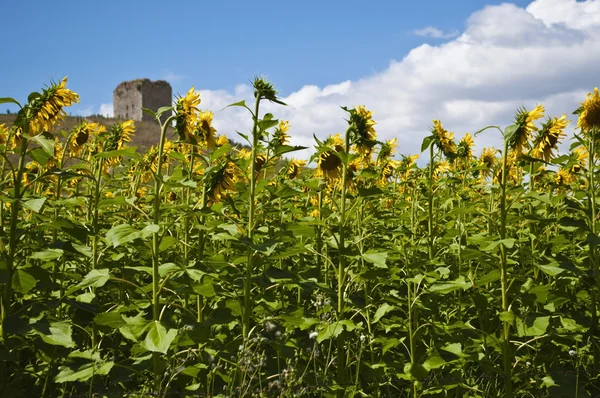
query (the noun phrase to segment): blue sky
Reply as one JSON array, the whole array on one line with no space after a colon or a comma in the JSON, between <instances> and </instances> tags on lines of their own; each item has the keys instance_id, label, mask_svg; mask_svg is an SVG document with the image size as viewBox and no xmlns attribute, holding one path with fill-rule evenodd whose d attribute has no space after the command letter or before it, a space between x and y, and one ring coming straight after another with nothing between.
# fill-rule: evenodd
<instances>
[{"instance_id":1,"label":"blue sky","mask_svg":"<svg viewBox=\"0 0 600 398\"><path fill-rule=\"evenodd\" d=\"M324 85L349 79L354 80L383 70L392 59L401 59L413 48L425 42L437 43L443 40L415 35L414 31L431 25L447 33L463 29L466 17L484 5L501 3L497 1L463 0L455 2L434 0L410 1L382 1L371 3L360 1L222 1L179 1L167 7L165 1L32 1L10 0L3 5L5 29L11 39L4 42L5 53L10 61L0 63L0 96L12 96L24 99L30 91L38 90L52 79L56 80L68 74L70 87L81 95L81 104L71 110L75 112L112 102L112 91L120 81L141 77L170 80L176 92L186 92L192 84L199 88L232 90L235 85L248 82L256 73L268 76L285 95L307 84Z\"/></svg>"},{"instance_id":2,"label":"blue sky","mask_svg":"<svg viewBox=\"0 0 600 398\"><path fill-rule=\"evenodd\" d=\"M274 84L289 107L267 106L263 109L291 123L292 144L314 146L313 134L321 138L344 130L344 116L339 106L365 105L374 112L379 139L399 138L400 153L416 153L434 118L439 120L458 137L491 124L509 125L517 108L544 104L548 118L565 114L574 119L571 113L600 82L596 66L600 55L600 0L440 1L436 0L359 2L354 0L223 2L179 1L170 6L158 1L38 1L5 0L3 4L4 58L0 65L0 95L24 100L30 92L68 75L69 87L81 95L81 103L68 110L73 114L85 115L112 111L112 92L119 82L136 78L165 79L171 83L174 93L185 93L193 84L202 97L201 108L215 111L214 125L220 132L234 138L236 131L247 131L251 120L239 108L220 109L242 99L253 100L249 82L257 73L267 76ZM501 144L498 135L487 133L476 140L476 147Z\"/></svg>"}]
</instances>

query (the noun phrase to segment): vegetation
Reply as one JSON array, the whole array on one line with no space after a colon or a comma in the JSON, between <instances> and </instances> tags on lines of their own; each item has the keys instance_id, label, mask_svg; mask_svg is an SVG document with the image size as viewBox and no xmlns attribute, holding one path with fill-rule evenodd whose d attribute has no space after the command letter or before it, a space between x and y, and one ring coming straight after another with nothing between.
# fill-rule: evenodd
<instances>
[{"instance_id":1,"label":"vegetation","mask_svg":"<svg viewBox=\"0 0 600 398\"><path fill-rule=\"evenodd\" d=\"M231 104L245 109L252 124L246 147L234 146L212 126L213 113L199 108L201 100L193 88L170 107L146 111L156 117L160 142L139 154L129 143L136 131L133 121L118 121L108 127L86 119L56 133L68 106L80 98L62 81L31 95L23 106L12 98L0 98L0 103L15 103L20 109L10 126L0 125L0 262L1 312L0 385L3 396L187 396L529 397L596 397L600 395L600 264L597 208L600 124L600 96L596 88L575 112L577 126L568 153L558 154L558 144L565 138L566 116L543 119L544 108L518 109L512 126L490 126L459 141L435 119L422 147L430 162L419 168L416 155L396 156L397 140L378 141L372 113L363 106L339 110L348 122L346 132L316 141L313 169L305 169L306 161L284 158L302 147L289 146L290 124L260 110L266 100L284 106L272 84L259 77L253 81L255 102ZM503 149L485 148L478 158L473 152L475 135L503 134ZM161 114L173 114L161 125Z\"/></svg>"}]
</instances>

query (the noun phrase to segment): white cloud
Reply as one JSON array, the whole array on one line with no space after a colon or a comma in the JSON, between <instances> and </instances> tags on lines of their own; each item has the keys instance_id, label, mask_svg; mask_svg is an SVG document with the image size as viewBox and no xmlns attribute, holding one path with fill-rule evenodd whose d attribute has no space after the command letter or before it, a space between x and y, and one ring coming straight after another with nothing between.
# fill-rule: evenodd
<instances>
[{"instance_id":1,"label":"white cloud","mask_svg":"<svg viewBox=\"0 0 600 398\"><path fill-rule=\"evenodd\" d=\"M180 81L185 78L183 77L185 76L179 75L169 70L164 70L163 72L162 79L172 83L175 82Z\"/></svg>"},{"instance_id":2,"label":"white cloud","mask_svg":"<svg viewBox=\"0 0 600 398\"><path fill-rule=\"evenodd\" d=\"M427 27L413 31L415 32L413 33L419 36L435 38L440 39L448 39L453 38L459 35L459 32L455 30L450 32L445 33L445 32L439 29L432 26L427 26Z\"/></svg>"},{"instance_id":3,"label":"white cloud","mask_svg":"<svg viewBox=\"0 0 600 398\"><path fill-rule=\"evenodd\" d=\"M99 114L104 116L107 117L111 117L111 119L114 115L114 111L113 104L111 103L103 103L102 105L101 103L99 110Z\"/></svg>"},{"instance_id":4,"label":"white cloud","mask_svg":"<svg viewBox=\"0 0 600 398\"><path fill-rule=\"evenodd\" d=\"M307 85L283 98L290 105L286 107L265 103L260 112L271 112L278 118L291 120L292 144L314 147L313 133L322 139L330 133L344 132L346 115L339 107L363 104L373 111L380 140L398 137L401 153L419 153L422 138L427 135L432 119L438 119L459 138L467 131L472 133L488 125L509 126L517 107L524 106L530 109L538 103L545 104L547 116L559 116L565 112L572 121L571 128L576 125L576 116L570 114L594 87L600 85L596 64L600 56L600 0L577 1L571 0L536 0L525 9L509 4L484 7L467 18L465 31L455 39L436 46L425 44L413 49L402 60L393 60L385 70L355 81L335 82L324 87ZM202 108L215 110L215 125L219 132L235 137L235 130L248 134L252 120L245 109L239 108L220 109L231 103L245 99L251 108L253 103L252 89L247 84L235 87L236 92L201 90ZM500 146L500 133L491 129L476 138L478 148L489 145Z\"/></svg>"}]
</instances>

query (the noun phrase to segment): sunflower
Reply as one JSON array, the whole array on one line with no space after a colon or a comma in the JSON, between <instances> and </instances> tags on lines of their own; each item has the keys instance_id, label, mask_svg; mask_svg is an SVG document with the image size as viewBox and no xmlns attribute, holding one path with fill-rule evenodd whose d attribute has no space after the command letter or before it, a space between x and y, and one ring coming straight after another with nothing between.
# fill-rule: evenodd
<instances>
[{"instance_id":1,"label":"sunflower","mask_svg":"<svg viewBox=\"0 0 600 398\"><path fill-rule=\"evenodd\" d=\"M576 164L572 166L570 171L571 173L575 173L579 172L582 168L586 168L588 160L588 153L587 148L583 147L584 146L580 146L576 148L572 152L571 156L575 156L577 160Z\"/></svg>"},{"instance_id":2,"label":"sunflower","mask_svg":"<svg viewBox=\"0 0 600 398\"><path fill-rule=\"evenodd\" d=\"M568 170L561 168L556 172L556 183L560 185L569 185L577 180L577 176Z\"/></svg>"},{"instance_id":3,"label":"sunflower","mask_svg":"<svg viewBox=\"0 0 600 398\"><path fill-rule=\"evenodd\" d=\"M79 102L79 96L74 92L66 88L67 79L66 77L58 84L53 84L48 88L43 91L41 95L35 96L27 106L31 112L29 117L29 135L34 136L44 131L49 131L53 130L55 124L62 120L66 117L66 113L63 108Z\"/></svg>"},{"instance_id":4,"label":"sunflower","mask_svg":"<svg viewBox=\"0 0 600 398\"><path fill-rule=\"evenodd\" d=\"M216 141L216 145L217 147L221 147L230 143L226 135L219 135Z\"/></svg>"},{"instance_id":5,"label":"sunflower","mask_svg":"<svg viewBox=\"0 0 600 398\"><path fill-rule=\"evenodd\" d=\"M90 140L90 137L96 137L102 133L106 132L106 128L98 123L84 122L74 128L71 139L69 143L69 152L70 156L75 157L79 156L83 153L83 149L88 141Z\"/></svg>"},{"instance_id":6,"label":"sunflower","mask_svg":"<svg viewBox=\"0 0 600 398\"><path fill-rule=\"evenodd\" d=\"M382 143L378 156L378 162L385 162L396 154L396 150L398 146L398 139L394 138L390 140L385 141L387 142Z\"/></svg>"},{"instance_id":7,"label":"sunflower","mask_svg":"<svg viewBox=\"0 0 600 398\"><path fill-rule=\"evenodd\" d=\"M497 160L496 158L496 154L499 150L492 148L488 147L483 149L479 162L481 166L485 166L487 169L481 170L481 174L483 178L489 177L491 169L495 166Z\"/></svg>"},{"instance_id":8,"label":"sunflower","mask_svg":"<svg viewBox=\"0 0 600 398\"><path fill-rule=\"evenodd\" d=\"M534 158L542 159L547 162L553 157L553 152L557 147L559 142L565 135L564 130L570 121L566 119L566 115L564 115L560 118L556 118L550 119L545 123L542 126L535 140L533 148L531 153Z\"/></svg>"},{"instance_id":9,"label":"sunflower","mask_svg":"<svg viewBox=\"0 0 600 398\"><path fill-rule=\"evenodd\" d=\"M264 154L257 154L255 159L254 168L255 172L259 172L263 167L267 161L267 156Z\"/></svg>"},{"instance_id":10,"label":"sunflower","mask_svg":"<svg viewBox=\"0 0 600 398\"><path fill-rule=\"evenodd\" d=\"M336 154L344 151L344 142L340 134L336 134L327 138L323 145L327 148L321 151L318 158L318 170L321 175L328 179L333 179L341 177L342 167L342 161Z\"/></svg>"},{"instance_id":11,"label":"sunflower","mask_svg":"<svg viewBox=\"0 0 600 398\"><path fill-rule=\"evenodd\" d=\"M543 105L537 105L533 110L529 111L523 107L516 113L514 125L516 126L516 129L512 135L508 139L509 148L515 152L519 156L522 154L523 148L529 146L529 140L533 131L537 131L538 129L533 122L543 117L544 109Z\"/></svg>"},{"instance_id":12,"label":"sunflower","mask_svg":"<svg viewBox=\"0 0 600 398\"><path fill-rule=\"evenodd\" d=\"M400 167L401 163L401 162L395 160L391 160L382 168L380 177L377 181L378 185L382 186L386 184L393 175L395 170Z\"/></svg>"},{"instance_id":13,"label":"sunflower","mask_svg":"<svg viewBox=\"0 0 600 398\"><path fill-rule=\"evenodd\" d=\"M62 160L63 156L63 147L58 137L55 137L54 141L54 155L48 159L46 163L46 167L49 169L59 167L59 162Z\"/></svg>"},{"instance_id":14,"label":"sunflower","mask_svg":"<svg viewBox=\"0 0 600 398\"><path fill-rule=\"evenodd\" d=\"M35 161L30 161L26 166L22 178L23 185L27 185L37 178L41 168L41 165Z\"/></svg>"},{"instance_id":15,"label":"sunflower","mask_svg":"<svg viewBox=\"0 0 600 398\"><path fill-rule=\"evenodd\" d=\"M175 130L178 135L180 140L189 143L196 144L197 142L196 134L197 130L196 125L200 111L197 107L200 105L200 95L194 91L193 85L184 97L178 98L175 107L176 112L175 121Z\"/></svg>"},{"instance_id":16,"label":"sunflower","mask_svg":"<svg viewBox=\"0 0 600 398\"><path fill-rule=\"evenodd\" d=\"M600 128L600 94L598 88L594 88L593 93L589 93L586 95L586 99L582 104L580 108L576 111L579 115L578 123L576 127L581 129L583 131L588 131L594 128Z\"/></svg>"},{"instance_id":17,"label":"sunflower","mask_svg":"<svg viewBox=\"0 0 600 398\"><path fill-rule=\"evenodd\" d=\"M431 132L433 135L435 144L442 152L446 157L451 158L455 156L456 150L456 146L454 142L454 133L448 131L444 128L439 120L434 119L433 122L434 126L432 127Z\"/></svg>"},{"instance_id":18,"label":"sunflower","mask_svg":"<svg viewBox=\"0 0 600 398\"><path fill-rule=\"evenodd\" d=\"M366 107L358 104L351 113L350 122L355 127L356 136L353 140L353 142L356 146L357 151L363 156L363 158L367 157L371 154L372 150L376 143L376 139L377 135L374 127L376 123L372 118L372 112L366 109Z\"/></svg>"},{"instance_id":19,"label":"sunflower","mask_svg":"<svg viewBox=\"0 0 600 398\"><path fill-rule=\"evenodd\" d=\"M204 143L208 149L213 149L217 144L217 142L215 134L217 130L212 126L212 123L214 115L212 111L201 111L198 118L197 125L197 129L202 135Z\"/></svg>"},{"instance_id":20,"label":"sunflower","mask_svg":"<svg viewBox=\"0 0 600 398\"><path fill-rule=\"evenodd\" d=\"M279 124L274 133L270 144L275 147L288 144L290 140L290 136L286 133L290 129L289 121L280 121Z\"/></svg>"},{"instance_id":21,"label":"sunflower","mask_svg":"<svg viewBox=\"0 0 600 398\"><path fill-rule=\"evenodd\" d=\"M458 144L456 153L458 158L466 160L470 160L473 156L474 138L467 132L464 137L460 140Z\"/></svg>"},{"instance_id":22,"label":"sunflower","mask_svg":"<svg viewBox=\"0 0 600 398\"><path fill-rule=\"evenodd\" d=\"M230 191L234 189L236 179L235 172L235 165L230 161L225 161L209 175L208 184L208 189L207 191L209 200L209 204L216 203L220 203L227 194Z\"/></svg>"},{"instance_id":23,"label":"sunflower","mask_svg":"<svg viewBox=\"0 0 600 398\"><path fill-rule=\"evenodd\" d=\"M9 134L9 130L6 128L5 124L0 124L0 145L4 145L8 143Z\"/></svg>"},{"instance_id":24,"label":"sunflower","mask_svg":"<svg viewBox=\"0 0 600 398\"><path fill-rule=\"evenodd\" d=\"M301 174L302 170L302 168L306 166L306 161L304 160L300 160L292 158L289 162L286 169L286 175L289 180L293 179L297 177Z\"/></svg>"}]
</instances>

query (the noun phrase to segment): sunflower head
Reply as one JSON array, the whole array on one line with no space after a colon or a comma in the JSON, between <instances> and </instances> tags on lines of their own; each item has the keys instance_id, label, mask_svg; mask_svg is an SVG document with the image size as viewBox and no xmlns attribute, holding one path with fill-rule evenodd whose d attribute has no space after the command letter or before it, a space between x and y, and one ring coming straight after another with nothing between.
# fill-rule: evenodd
<instances>
[{"instance_id":1,"label":"sunflower head","mask_svg":"<svg viewBox=\"0 0 600 398\"><path fill-rule=\"evenodd\" d=\"M64 119L66 113L63 108L79 102L79 96L74 92L66 88L67 78L65 77L59 84L52 83L50 87L43 90L42 94L36 93L30 95L28 104L22 108L17 117L15 124L23 128L25 123L29 122L29 135L33 136L45 131L51 131L58 122Z\"/></svg>"},{"instance_id":2,"label":"sunflower head","mask_svg":"<svg viewBox=\"0 0 600 398\"><path fill-rule=\"evenodd\" d=\"M392 138L394 139L388 140L381 145L378 156L378 162L385 162L395 155L398 144L397 138Z\"/></svg>"},{"instance_id":3,"label":"sunflower head","mask_svg":"<svg viewBox=\"0 0 600 398\"><path fill-rule=\"evenodd\" d=\"M318 155L318 170L321 175L328 179L335 179L341 177L342 167L342 160L335 154L344 152L344 141L339 133L327 138L320 149Z\"/></svg>"},{"instance_id":4,"label":"sunflower head","mask_svg":"<svg viewBox=\"0 0 600 398\"><path fill-rule=\"evenodd\" d=\"M598 88L595 88L593 92L586 95L586 99L575 113L579 115L578 123L576 127L581 129L583 131L590 131L595 128L600 128L600 94Z\"/></svg>"},{"instance_id":5,"label":"sunflower head","mask_svg":"<svg viewBox=\"0 0 600 398\"><path fill-rule=\"evenodd\" d=\"M217 139L216 138L216 143L217 147L221 147L230 143L226 135L219 135Z\"/></svg>"},{"instance_id":6,"label":"sunflower head","mask_svg":"<svg viewBox=\"0 0 600 398\"><path fill-rule=\"evenodd\" d=\"M71 139L69 143L69 147L70 155L74 157L80 156L83 152L86 144L90 141L90 138L95 137L107 131L104 126L97 123L93 123L84 121L80 124L74 128Z\"/></svg>"},{"instance_id":7,"label":"sunflower head","mask_svg":"<svg viewBox=\"0 0 600 398\"><path fill-rule=\"evenodd\" d=\"M522 153L524 148L528 148L530 139L533 131L537 131L538 129L535 125L534 121L543 117L544 109L543 105L537 105L533 110L529 111L524 108L518 110L515 116L514 129L510 136L506 137L509 148L515 152L519 157Z\"/></svg>"},{"instance_id":8,"label":"sunflower head","mask_svg":"<svg viewBox=\"0 0 600 398\"><path fill-rule=\"evenodd\" d=\"M543 124L534 141L533 148L531 153L534 158L542 159L547 162L554 156L553 151L556 150L560 141L565 135L564 130L570 121L566 119L566 115L564 115L560 118L549 119L546 123Z\"/></svg>"},{"instance_id":9,"label":"sunflower head","mask_svg":"<svg viewBox=\"0 0 600 398\"><path fill-rule=\"evenodd\" d=\"M0 145L5 145L8 143L9 135L9 129L5 127L7 126L4 124L0 124Z\"/></svg>"},{"instance_id":10,"label":"sunflower head","mask_svg":"<svg viewBox=\"0 0 600 398\"><path fill-rule=\"evenodd\" d=\"M264 99L280 104L287 105L277 98L278 93L275 89L272 83L268 82L264 77L256 77L253 82L254 92L254 97L258 99Z\"/></svg>"},{"instance_id":11,"label":"sunflower head","mask_svg":"<svg viewBox=\"0 0 600 398\"><path fill-rule=\"evenodd\" d=\"M212 111L201 111L197 120L197 131L199 131L205 144L208 149L214 149L217 145L217 141L215 133L218 131L213 127L212 123L214 115Z\"/></svg>"},{"instance_id":12,"label":"sunflower head","mask_svg":"<svg viewBox=\"0 0 600 398\"><path fill-rule=\"evenodd\" d=\"M443 128L442 123L438 120L433 119L433 127L431 128L431 132L433 136L433 141L440 151L441 150L445 157L452 159L456 156L456 145L454 141L454 133L450 132Z\"/></svg>"},{"instance_id":13,"label":"sunflower head","mask_svg":"<svg viewBox=\"0 0 600 398\"><path fill-rule=\"evenodd\" d=\"M458 158L466 160L470 160L473 156L474 138L467 132L464 137L458 142L456 154Z\"/></svg>"},{"instance_id":14,"label":"sunflower head","mask_svg":"<svg viewBox=\"0 0 600 398\"><path fill-rule=\"evenodd\" d=\"M301 174L302 170L306 165L306 161L304 160L300 160L292 158L289 162L286 169L286 177L291 180L292 179L296 178Z\"/></svg>"},{"instance_id":15,"label":"sunflower head","mask_svg":"<svg viewBox=\"0 0 600 398\"><path fill-rule=\"evenodd\" d=\"M270 143L271 146L275 147L289 144L290 137L287 133L290 127L289 121L280 121L278 126L275 130L273 137Z\"/></svg>"},{"instance_id":16,"label":"sunflower head","mask_svg":"<svg viewBox=\"0 0 600 398\"><path fill-rule=\"evenodd\" d=\"M175 119L175 130L178 135L180 140L188 143L195 144L197 143L197 136L196 138L198 116L200 112L198 108L200 101L200 95L194 91L194 87L192 86L186 95L178 98L175 107L176 114Z\"/></svg>"},{"instance_id":17,"label":"sunflower head","mask_svg":"<svg viewBox=\"0 0 600 398\"><path fill-rule=\"evenodd\" d=\"M570 171L563 168L560 168L556 173L556 180L555 180L558 185L569 185L576 181L577 180L577 176Z\"/></svg>"},{"instance_id":18,"label":"sunflower head","mask_svg":"<svg viewBox=\"0 0 600 398\"><path fill-rule=\"evenodd\" d=\"M376 139L377 135L374 127L376 124L372 117L372 112L368 110L365 106L357 105L354 109L350 110L345 109L349 112L350 116L349 122L352 127L351 143L355 145L357 150L363 157L370 156L374 147L377 143Z\"/></svg>"},{"instance_id":19,"label":"sunflower head","mask_svg":"<svg viewBox=\"0 0 600 398\"><path fill-rule=\"evenodd\" d=\"M220 203L234 188L236 180L235 171L235 166L232 161L226 160L219 165L211 169L207 176L207 193L209 200L209 205L215 203Z\"/></svg>"}]
</instances>

